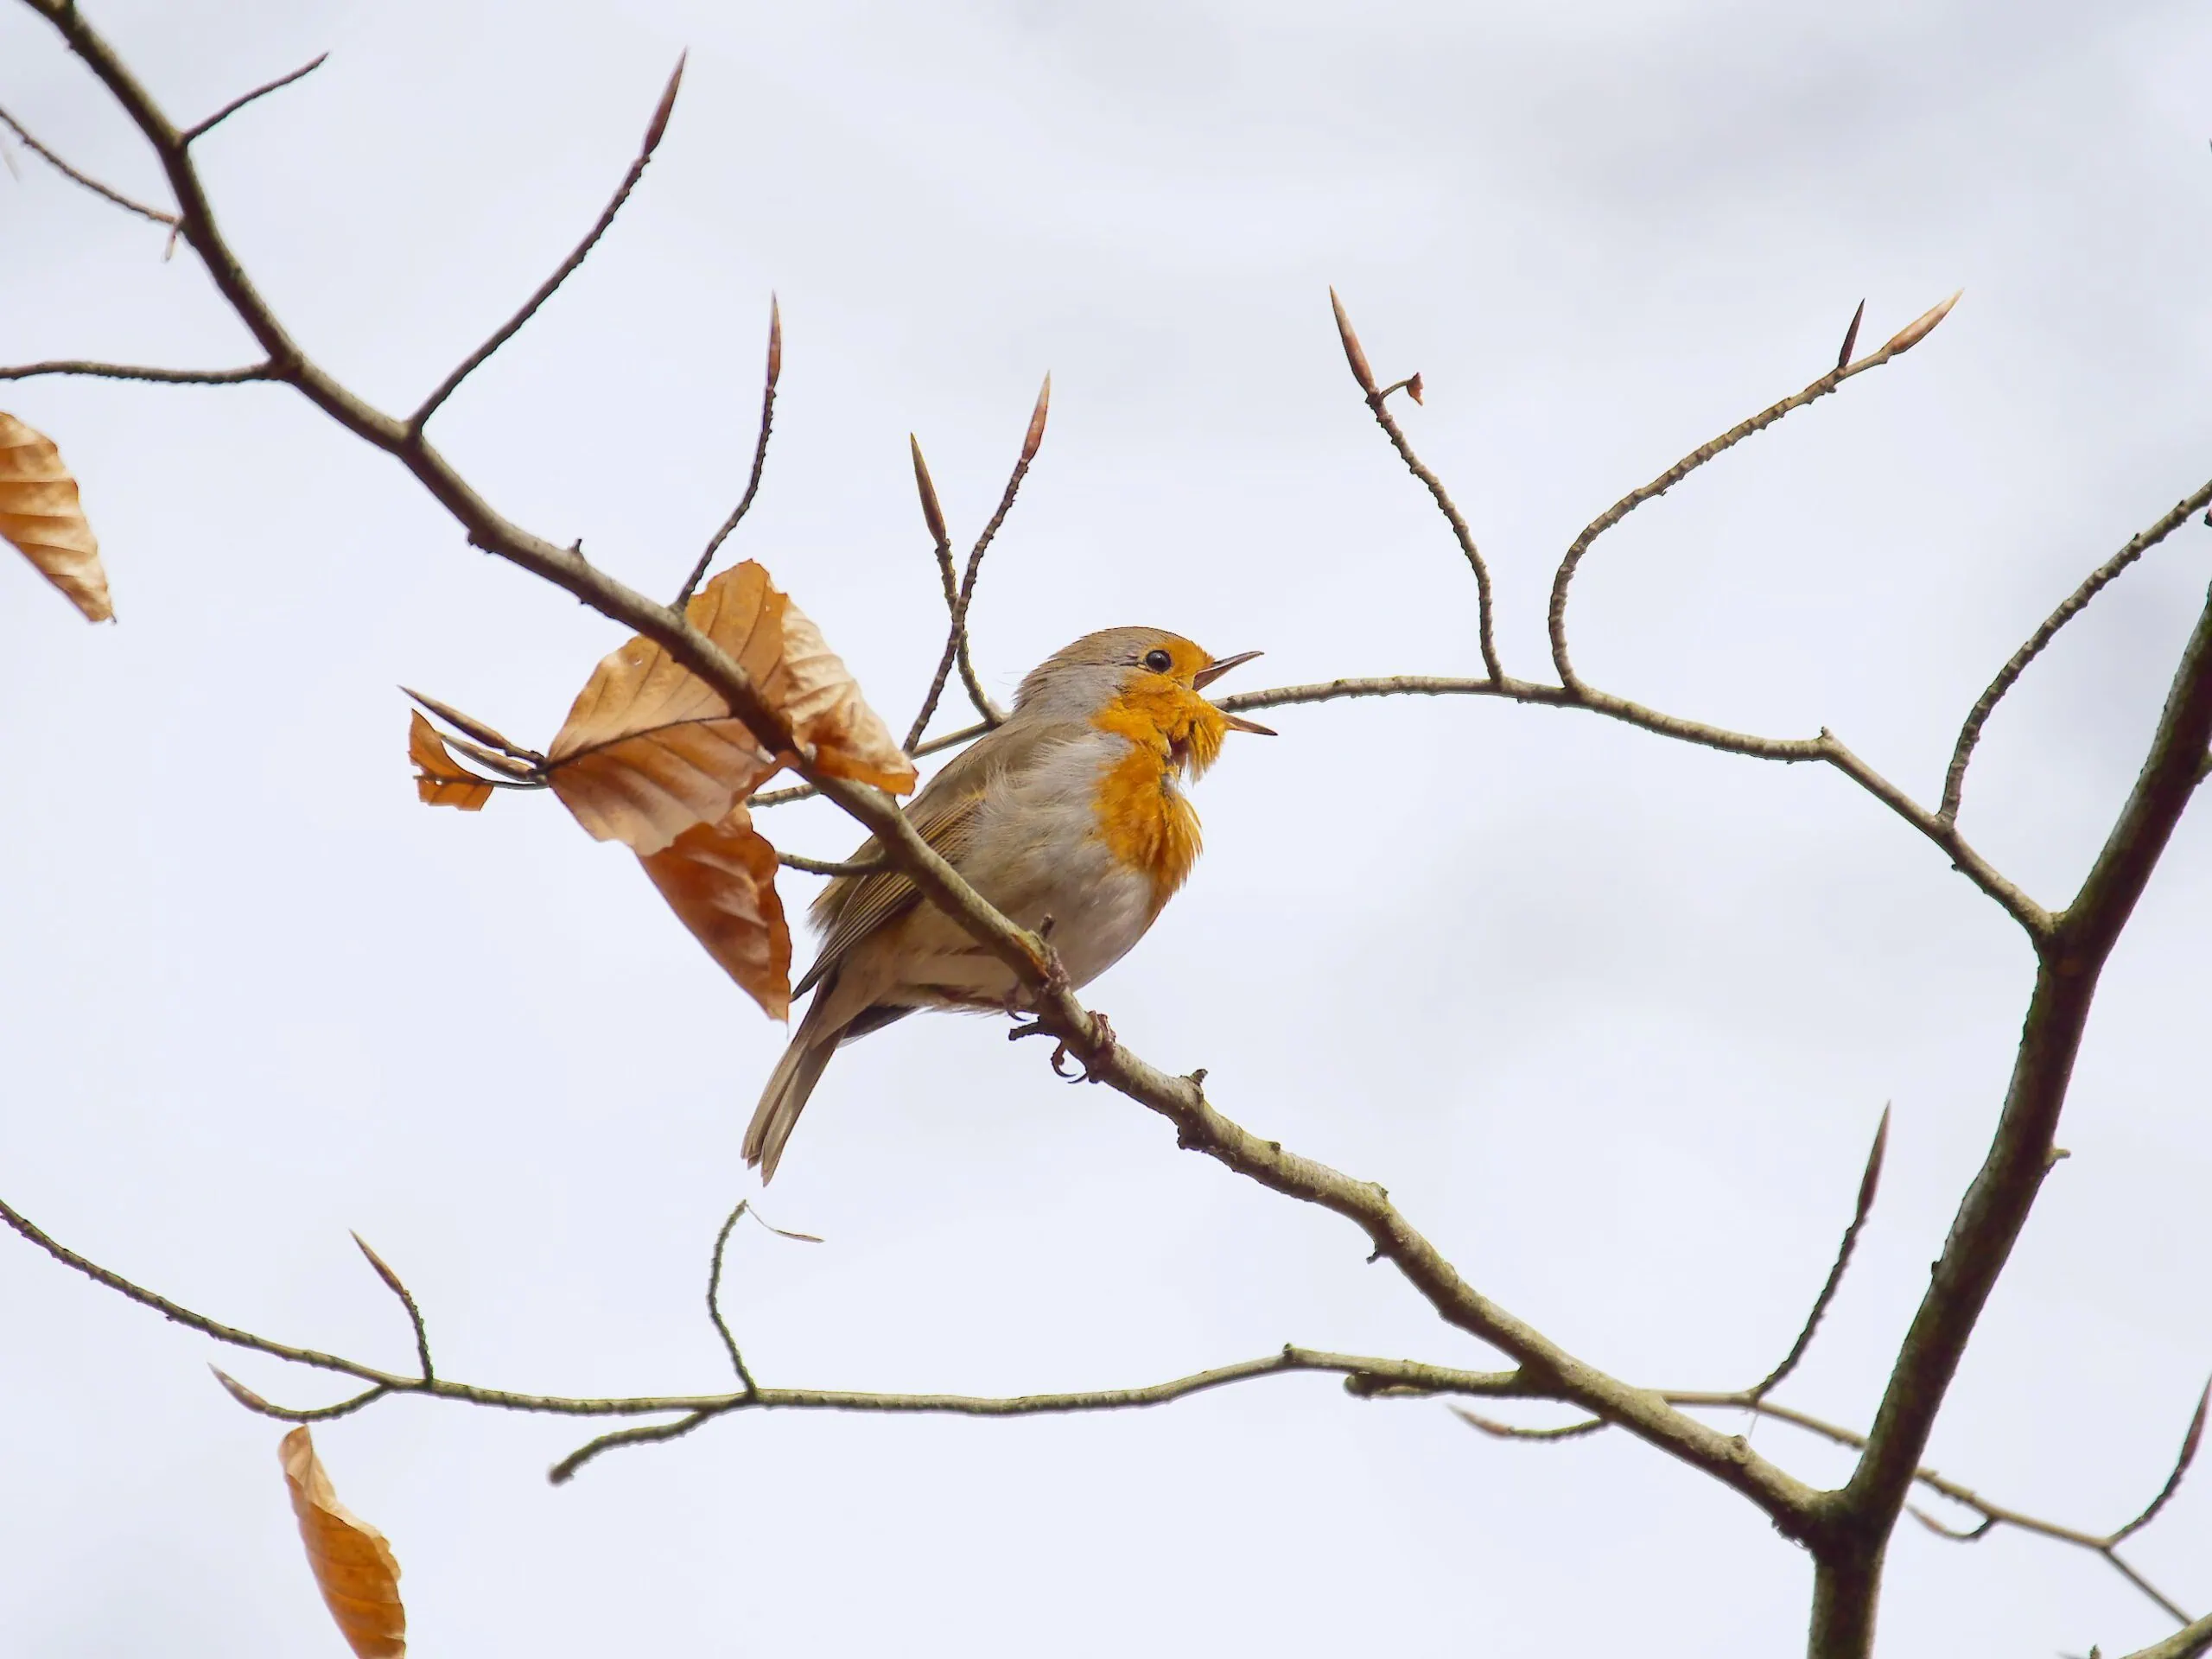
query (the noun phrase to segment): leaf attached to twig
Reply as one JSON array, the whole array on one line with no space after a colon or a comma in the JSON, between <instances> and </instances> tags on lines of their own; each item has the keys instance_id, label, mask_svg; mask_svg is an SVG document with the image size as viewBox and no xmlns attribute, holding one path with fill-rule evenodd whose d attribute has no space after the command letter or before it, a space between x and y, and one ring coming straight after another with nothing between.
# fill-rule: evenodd
<instances>
[{"instance_id":1,"label":"leaf attached to twig","mask_svg":"<svg viewBox=\"0 0 2212 1659\"><path fill-rule=\"evenodd\" d=\"M645 872L671 909L721 967L774 1019L789 1018L791 938L775 884L779 861L775 848L753 827L748 810L738 804L719 823L693 825L657 853L639 857Z\"/></svg>"},{"instance_id":2,"label":"leaf attached to twig","mask_svg":"<svg viewBox=\"0 0 2212 1659\"><path fill-rule=\"evenodd\" d=\"M546 780L585 829L597 838L621 840L643 856L657 853L694 824L715 824L782 764L729 709L722 697L657 644L639 635L602 660L578 696L547 754ZM772 582L759 563L748 560L714 578L690 601L686 619L734 658L770 706L785 717L803 752L823 772L903 792L916 781L912 764L812 623Z\"/></svg>"},{"instance_id":3,"label":"leaf attached to twig","mask_svg":"<svg viewBox=\"0 0 2212 1659\"><path fill-rule=\"evenodd\" d=\"M303 1426L288 1432L280 1445L281 1461L312 1573L334 1621L358 1659L404 1659L406 1614L397 1586L401 1570L383 1534L348 1511L339 1501L314 1447L309 1429Z\"/></svg>"},{"instance_id":4,"label":"leaf attached to twig","mask_svg":"<svg viewBox=\"0 0 2212 1659\"><path fill-rule=\"evenodd\" d=\"M0 537L16 548L92 621L111 620L114 614L95 537L81 506L79 487L52 441L11 415L0 412Z\"/></svg>"},{"instance_id":5,"label":"leaf attached to twig","mask_svg":"<svg viewBox=\"0 0 2212 1659\"><path fill-rule=\"evenodd\" d=\"M420 711L410 711L409 756L415 766L418 798L423 804L453 806L465 811L480 811L493 793L493 785L464 767L454 760L438 733Z\"/></svg>"}]
</instances>

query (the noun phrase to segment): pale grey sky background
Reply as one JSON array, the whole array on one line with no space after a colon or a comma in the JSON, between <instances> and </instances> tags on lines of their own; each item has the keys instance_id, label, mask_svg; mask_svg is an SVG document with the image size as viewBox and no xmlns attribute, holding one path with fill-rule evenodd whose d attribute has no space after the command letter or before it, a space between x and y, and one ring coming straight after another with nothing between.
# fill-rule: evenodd
<instances>
[{"instance_id":1,"label":"pale grey sky background","mask_svg":"<svg viewBox=\"0 0 2212 1659\"><path fill-rule=\"evenodd\" d=\"M211 138L204 161L231 232L308 349L372 397L407 405L534 286L599 211L680 48L691 66L661 160L582 276L439 417L441 441L504 511L652 588L670 588L742 483L770 288L787 321L785 393L766 487L734 550L766 560L902 725L938 642L933 575L903 451L919 433L960 535L995 499L1040 373L1055 374L1053 425L977 606L978 660L995 690L1090 627L1145 621L1266 656L1240 683L1474 667L1472 586L1443 525L1372 428L1343 369L1324 290L1343 291L1380 372L1427 377L1408 429L1452 485L1497 571L1508 665L1534 674L1552 564L1584 521L1687 449L1821 372L1862 294L1872 342L1961 284L1967 297L1926 346L1729 456L1600 543L1578 587L1577 662L1593 681L1685 713L1789 735L1827 726L1928 798L1961 715L2003 657L2074 582L2212 468L2211 17L2190 5L1577 6L116 4L94 14L180 118L329 48L327 67ZM477 553L410 481L286 393L45 383L9 388L5 404L62 443L104 537L122 622L90 629L22 568L0 568L0 693L11 781L0 901L0 1191L69 1243L222 1319L400 1365L407 1332L346 1236L359 1228L410 1280L454 1377L572 1393L716 1389L724 1373L698 1304L708 1242L738 1195L741 1124L783 1039L712 967L622 857L533 798L465 818L414 804L398 681L541 740L616 630ZM2018 931L1907 830L1833 775L1708 755L1583 717L1466 702L1287 709L1277 741L1238 741L1199 791L1210 850L1188 892L1093 999L1148 1058L1210 1070L1223 1108L1298 1149L1382 1182L1481 1288L1600 1365L1655 1385L1740 1386L1773 1363L1824 1272L1882 1103L1897 1113L1881 1208L1791 1401L1861 1424L1993 1119L2031 972ZM544 1484L582 1427L401 1400L321 1433L340 1491L399 1552L418 1654L791 1655L1431 1651L1768 1656L1798 1646L1810 1572L1745 1503L1618 1435L1548 1448L1484 1442L1432 1403L1355 1403L1324 1379L1277 1379L1141 1414L1007 1423L748 1416ZM988 1022L912 1020L840 1056L766 1205L823 1247L739 1236L728 1301L758 1374L775 1382L1004 1392L1147 1382L1295 1342L1480 1364L1338 1223L1230 1178L1116 1096L1062 1087ZM2156 1490L2212 1357L2212 1138L2202 1072L2212 839L2197 808L2107 976L2050 1181L1936 1433L1932 1461L2000 1501L2105 1528ZM0 1646L30 1656L335 1654L301 1560L267 1423L222 1396L206 1360L289 1402L339 1390L175 1331L15 1244L0 1244ZM2073 628L1993 724L1966 811L1971 835L2044 901L2063 900L2133 773L2206 574L2207 531L2190 526ZM0 188L0 354L244 363L250 353L193 261L28 159ZM2164 1632L2160 1615L2092 1557L2005 1532L1964 1550L1906 1525L1891 1554L1885 1652L2119 1652ZM160 188L136 135L35 19L0 7L0 104L125 189ZM2193 1611L2212 1605L2212 1478L2200 1474L2135 1554ZM812 806L772 820L787 845L836 856L853 835ZM1821 1481L1842 1462L1771 1423L1758 1444Z\"/></svg>"}]
</instances>

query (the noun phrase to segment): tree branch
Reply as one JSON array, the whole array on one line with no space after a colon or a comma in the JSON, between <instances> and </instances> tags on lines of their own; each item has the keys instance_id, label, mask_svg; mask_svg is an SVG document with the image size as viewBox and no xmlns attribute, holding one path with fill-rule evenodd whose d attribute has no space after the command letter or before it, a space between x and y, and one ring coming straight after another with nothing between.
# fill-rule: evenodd
<instances>
[{"instance_id":1,"label":"tree branch","mask_svg":"<svg viewBox=\"0 0 2212 1659\"><path fill-rule=\"evenodd\" d=\"M1493 593L1489 572L1465 521L1438 475L1420 460L1386 405L1390 392L1404 388L1417 404L1422 400L1420 374L1379 390L1346 310L1332 288L1329 290L1332 311L1349 366L1374 417L1409 471L1427 489L1446 518L1477 583L1478 650L1491 681L1501 683L1506 679L1494 638Z\"/></svg>"},{"instance_id":2,"label":"tree branch","mask_svg":"<svg viewBox=\"0 0 2212 1659\"><path fill-rule=\"evenodd\" d=\"M1747 1392L1752 1399L1762 1399L1789 1376L1802 1361L1840 1285L1876 1196L1885 1157L1891 1121L1891 1108L1885 1104L1862 1177L1853 1215L1844 1233L1834 1262L1796 1340L1780 1363Z\"/></svg>"},{"instance_id":3,"label":"tree branch","mask_svg":"<svg viewBox=\"0 0 2212 1659\"><path fill-rule=\"evenodd\" d=\"M78 169L43 143L4 110L0 110L0 125L5 125L23 146L35 153L67 179L109 202L151 222L174 228L179 222L177 214L146 206Z\"/></svg>"},{"instance_id":4,"label":"tree branch","mask_svg":"<svg viewBox=\"0 0 2212 1659\"><path fill-rule=\"evenodd\" d=\"M73 376L175 385L226 385L270 380L281 378L269 362L225 370L182 370L75 359L60 359L0 368L0 381L21 380L44 376Z\"/></svg>"},{"instance_id":5,"label":"tree branch","mask_svg":"<svg viewBox=\"0 0 2212 1659\"><path fill-rule=\"evenodd\" d=\"M746 489L733 512L710 538L675 600L672 608L682 613L703 578L718 550L749 511L762 480L771 432L782 353L779 304L772 294L772 311L761 413L750 474Z\"/></svg>"},{"instance_id":6,"label":"tree branch","mask_svg":"<svg viewBox=\"0 0 2212 1659\"><path fill-rule=\"evenodd\" d=\"M1750 436L1835 391L1844 381L1885 364L1913 347L1939 324L1961 296L1957 292L1897 333L1876 352L1853 364L1840 363L1799 392L1772 405L1686 455L1649 483L1627 494L1585 528L1571 544L1555 573L1547 614L1554 667L1562 684L1573 689L1580 684L1568 654L1566 620L1569 588L1582 559L1595 539L1643 503L1662 495L1703 465ZM1855 341L1860 314L1855 314L1845 340L1846 353Z\"/></svg>"},{"instance_id":7,"label":"tree branch","mask_svg":"<svg viewBox=\"0 0 2212 1659\"><path fill-rule=\"evenodd\" d=\"M326 51L304 65L234 99L200 123L183 130L180 136L183 143L190 144L251 104L302 79L321 67L330 54Z\"/></svg>"},{"instance_id":8,"label":"tree branch","mask_svg":"<svg viewBox=\"0 0 2212 1659\"><path fill-rule=\"evenodd\" d=\"M595 224L556 270L505 324L456 367L407 419L406 427L410 437L418 440L428 421L469 376L519 331L582 263L609 227L642 177L665 130L681 82L686 59L681 54L649 124L637 156ZM178 141L180 160L190 135L181 135ZM51 0L29 0L32 4L45 8Z\"/></svg>"},{"instance_id":9,"label":"tree branch","mask_svg":"<svg viewBox=\"0 0 2212 1659\"><path fill-rule=\"evenodd\" d=\"M1970 710L1961 728L1948 767L1938 817L1955 820L1961 807L1967 771L1983 728L1994 709L2059 630L2082 612L2107 585L2190 518L2212 505L2212 481L2177 505L2169 513L2132 538L2119 552L2089 575L2052 612L2001 669Z\"/></svg>"}]
</instances>

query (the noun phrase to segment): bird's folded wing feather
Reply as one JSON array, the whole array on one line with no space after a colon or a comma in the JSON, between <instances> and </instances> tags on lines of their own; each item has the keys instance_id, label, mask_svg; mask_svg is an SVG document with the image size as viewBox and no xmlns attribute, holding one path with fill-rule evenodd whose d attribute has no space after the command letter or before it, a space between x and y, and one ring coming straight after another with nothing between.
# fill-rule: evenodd
<instances>
[{"instance_id":1,"label":"bird's folded wing feather","mask_svg":"<svg viewBox=\"0 0 2212 1659\"><path fill-rule=\"evenodd\" d=\"M1043 749L1085 735L1091 728L1081 721L1025 721L1016 718L970 746L936 775L906 810L907 817L927 843L957 868L963 866L981 818L985 791L995 779L1031 766ZM887 870L834 880L815 901L811 914L825 938L815 962L793 989L794 996L804 995L857 944L910 911L919 899L918 891L901 871ZM853 855L853 862L879 857L881 846L873 836Z\"/></svg>"}]
</instances>

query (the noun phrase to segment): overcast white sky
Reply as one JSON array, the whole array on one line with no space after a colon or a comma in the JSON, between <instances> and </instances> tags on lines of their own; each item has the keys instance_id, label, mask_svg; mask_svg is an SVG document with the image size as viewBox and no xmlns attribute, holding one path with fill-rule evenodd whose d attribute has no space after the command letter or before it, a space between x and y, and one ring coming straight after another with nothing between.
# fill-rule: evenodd
<instances>
[{"instance_id":1,"label":"overcast white sky","mask_svg":"<svg viewBox=\"0 0 2212 1659\"><path fill-rule=\"evenodd\" d=\"M661 160L582 276L439 418L441 441L504 511L650 588L670 589L743 480L769 289L785 306L785 387L766 487L735 545L769 564L902 726L938 648L935 582L903 449L919 433L957 528L971 535L999 489L1040 373L1056 377L1052 430L977 606L978 662L995 690L1081 632L1140 621L1266 655L1239 683L1474 667L1472 586L1443 525L1372 428L1344 372L1325 302L1338 284L1384 375L1425 372L1430 404L1403 416L1493 559L1508 665L1533 675L1557 551L1616 495L1824 367L1862 294L1870 343L1962 284L1960 308L1921 350L1733 454L1599 543L1578 588L1577 662L1595 683L1761 732L1834 729L1929 798L1958 719L1999 662L2079 575L2211 472L2212 17L2188 4L752 4L111 3L94 14L180 119L328 48L327 67L208 140L205 166L235 239L308 349L372 398L407 405L538 282L599 211L680 48L691 66ZM60 441L103 536L122 622L90 629L22 568L0 568L0 700L11 782L0 898L0 1192L69 1243L222 1319L401 1366L406 1330L346 1236L359 1228L422 1297L448 1375L587 1394L722 1387L699 1291L753 1098L782 1040L664 912L633 866L542 798L501 798L477 819L420 809L406 779L401 681L540 741L616 630L480 554L397 470L283 393L44 383L7 388L5 405ZM1147 1058L1210 1071L1224 1110L1390 1191L1480 1287L1599 1365L1653 1385L1741 1386L1779 1357L1825 1268L1884 1101L1897 1112L1886 1184L1857 1268L1789 1400L1861 1424L1993 1118L2031 970L2018 932L1923 843L1834 775L1708 755L1586 718L1479 702L1287 709L1276 742L1238 741L1199 792L1210 849L1185 896L1093 998ZM321 1433L340 1494L395 1541L420 1654L793 1655L1436 1651L1769 1656L1798 1645L1810 1572L1745 1503L1618 1435L1553 1447L1489 1444L1431 1403L1360 1403L1308 1377L1265 1381L1144 1414L1009 1423L748 1416L544 1484L587 1427L402 1400ZM1482 1364L1334 1220L1231 1179L1118 1096L1060 1086L991 1023L917 1019L840 1056L766 1205L822 1247L739 1236L729 1306L766 1382L998 1392L1141 1382L1298 1343ZM2212 832L2197 808L2107 975L2050 1183L1936 1431L1932 1461L1999 1500L2102 1529L2154 1491L2212 1360L2212 1132L2202 1085ZM340 1390L184 1334L0 1239L0 1646L30 1656L293 1656L339 1651L300 1560L269 1424L223 1397L203 1361L299 1404ZM2190 526L2075 626L1994 722L1967 801L1969 833L2044 902L2063 901L2131 778L2207 574L2207 531ZM0 354L244 363L250 352L192 260L27 159L0 187ZM2011 1533L1961 1549L1907 1526L1895 1546L1882 1625L1889 1653L2125 1651L2167 1625L2095 1559ZM0 105L123 188L160 189L136 135L27 12L0 7ZM2212 1477L2200 1473L2135 1554L2194 1612L2212 1605ZM836 856L852 834L812 806L772 820L786 845ZM1757 1444L1823 1482L1841 1461L1772 1423Z\"/></svg>"}]
</instances>

